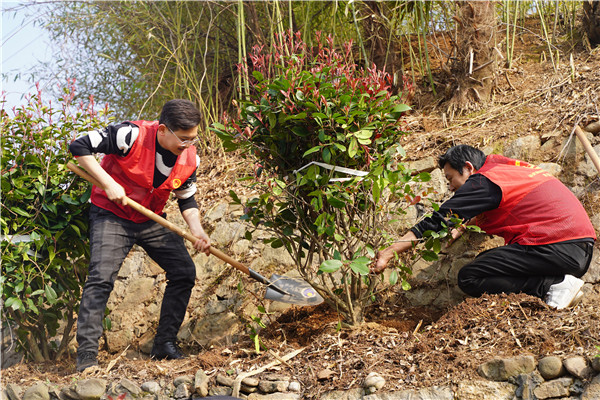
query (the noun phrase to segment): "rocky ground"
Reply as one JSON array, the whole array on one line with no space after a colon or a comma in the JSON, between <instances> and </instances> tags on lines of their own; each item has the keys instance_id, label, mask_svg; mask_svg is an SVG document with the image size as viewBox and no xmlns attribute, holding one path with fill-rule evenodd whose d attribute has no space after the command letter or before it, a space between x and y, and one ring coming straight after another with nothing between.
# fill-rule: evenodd
<instances>
[{"instance_id":1,"label":"rocky ground","mask_svg":"<svg viewBox=\"0 0 600 400\"><path fill-rule=\"evenodd\" d=\"M165 380L204 369L210 377L222 372L246 371L260 367L295 351L300 352L274 369L299 381L307 398L318 398L321 393L331 390L358 387L369 372L377 372L387 380L386 390L454 384L478 378L476 367L495 356L532 355L537 359L547 355L582 355L591 358L600 353L600 285L586 285L586 295L581 304L573 309L557 311L549 308L539 299L524 295L491 295L465 301L452 308L412 307L405 303L400 293L391 296L385 303L376 305L369 311L367 323L355 330L338 330L338 315L325 306L294 307L269 323L259 335L266 349L257 354L249 337L234 344L208 348L186 348L190 357L183 360L154 362L140 355L99 353L102 369L86 374L116 381L124 376L136 381ZM504 144L524 135L537 135L541 138L543 152L535 157L540 162L561 162L562 145L576 123L583 125L598 122L598 94L600 90L600 50L571 49L574 69L565 60L556 72L548 62L538 62L543 46L538 37L523 38L522 48L529 47L535 53L522 57L513 68L502 71L493 105L484 111L448 122L440 102L431 101L432 93L423 88L414 97L419 101L407 124L415 132L403 143L411 161L438 155L450 145L461 143L491 147L502 152ZM243 185L235 179L245 167L239 158L230 155L218 157L204 156L204 167L199 176L199 201L205 212L215 200L227 197L229 189ZM75 372L73 356L67 359L44 363L22 363L2 371L2 385L13 382L25 387L39 380L61 385L82 378ZM597 176L581 183L587 190L581 199L591 217L600 215L600 185ZM600 135L596 134L593 145L600 144Z\"/></svg>"}]
</instances>

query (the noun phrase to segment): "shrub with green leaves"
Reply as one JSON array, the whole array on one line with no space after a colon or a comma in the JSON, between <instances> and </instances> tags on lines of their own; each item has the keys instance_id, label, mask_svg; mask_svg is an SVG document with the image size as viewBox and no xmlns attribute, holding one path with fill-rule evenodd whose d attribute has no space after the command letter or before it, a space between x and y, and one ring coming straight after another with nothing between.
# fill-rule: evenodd
<instances>
[{"instance_id":1,"label":"shrub with green leaves","mask_svg":"<svg viewBox=\"0 0 600 400\"><path fill-rule=\"evenodd\" d=\"M31 359L39 361L57 358L66 351L74 321L74 313L79 303L82 285L85 280L89 252L87 228L88 200L91 194L87 182L76 178L65 166L71 157L67 147L77 133L97 128L106 123L103 117L107 111L94 111L93 98L89 104L71 104L75 89L72 85L66 88L58 106L43 103L41 91L29 97L26 104L10 110L0 109L0 127L2 134L1 181L2 198L0 223L2 238L1 246L2 268L2 322L16 328L18 346Z\"/></svg>"},{"instance_id":2,"label":"shrub with green leaves","mask_svg":"<svg viewBox=\"0 0 600 400\"><path fill-rule=\"evenodd\" d=\"M236 102L237 115L226 116L212 127L228 150L239 150L254 167L255 174L247 178L259 195L243 201L234 192L230 193L235 202L246 205L244 218L252 223L254 227L271 231L275 236L267 240L274 247L284 246L295 261L299 272L343 317L346 323L353 325L363 322L364 309L374 299L379 284L389 285L404 282L411 269L401 263L385 278L370 274L369 266L377 250L393 241L392 221L428 193L420 189L420 183L429 179L429 174L412 174L405 164L397 162L405 155L399 140L408 133L404 128L403 115L411 108L402 102L402 96L392 94L390 76L374 67L365 70L358 67L352 56L352 42L348 43L340 50L335 48L331 37L317 39L317 48L307 48L299 34L290 34L280 38L274 52L266 55L260 47L253 48L249 65L240 65L240 72L250 78L250 96Z\"/></svg>"}]
</instances>

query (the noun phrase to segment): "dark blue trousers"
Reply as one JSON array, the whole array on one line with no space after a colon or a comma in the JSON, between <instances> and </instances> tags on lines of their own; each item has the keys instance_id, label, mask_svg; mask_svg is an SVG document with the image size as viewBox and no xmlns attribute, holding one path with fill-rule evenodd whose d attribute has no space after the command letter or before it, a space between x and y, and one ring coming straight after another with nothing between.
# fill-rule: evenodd
<instances>
[{"instance_id":1,"label":"dark blue trousers","mask_svg":"<svg viewBox=\"0 0 600 400\"><path fill-rule=\"evenodd\" d=\"M167 284L163 298L155 342L162 343L175 340L184 318L196 275L194 264L181 237L153 221L138 223L123 219L108 211L92 205L90 213L90 243L91 255L87 280L84 286L78 315L77 332L78 352L90 351L97 354L99 339L103 331L102 322L107 302L122 263L134 244L141 246L156 263L166 272Z\"/></svg>"}]
</instances>

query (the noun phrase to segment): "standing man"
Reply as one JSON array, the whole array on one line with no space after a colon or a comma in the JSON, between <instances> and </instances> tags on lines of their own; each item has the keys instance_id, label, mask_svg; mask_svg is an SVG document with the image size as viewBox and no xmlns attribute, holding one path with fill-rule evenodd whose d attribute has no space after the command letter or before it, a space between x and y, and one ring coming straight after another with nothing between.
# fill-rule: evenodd
<instances>
[{"instance_id":1,"label":"standing man","mask_svg":"<svg viewBox=\"0 0 600 400\"><path fill-rule=\"evenodd\" d=\"M458 286L466 293L472 296L479 296L485 293L525 293L542 298L553 308L562 309L575 304L581 296L581 289L584 283L580 278L587 272L591 261L596 234L588 216L581 204L568 188L546 171L524 162L497 155L486 156L479 150L467 145L459 145L451 148L439 158L439 167L443 169L454 196L442 204L439 210L416 225L397 242L380 252L372 269L376 273L382 272L395 254L408 250L429 230L438 232L451 224L445 219L450 215L456 215L465 222L474 218L474 222L487 233L502 236L506 245L480 253L473 261L458 272ZM461 234L455 229L451 234L455 238Z\"/></svg>"},{"instance_id":2,"label":"standing man","mask_svg":"<svg viewBox=\"0 0 600 400\"><path fill-rule=\"evenodd\" d=\"M196 190L196 173L199 162L195 147L201 115L192 102L176 99L165 103L158 121L136 121L107 126L103 130L92 131L72 142L69 149L82 167L102 184L105 190L94 186L92 190L90 217L90 242L91 256L87 280L84 287L78 316L77 335L77 372L98 365L97 356L105 307L122 263L134 244L141 246L158 265L166 271L167 284L163 298L159 321L151 356L157 359L176 359L184 357L176 343L176 336L184 318L196 275L195 266L180 236L135 211L126 204L126 196L160 215L172 191L177 198L180 210L192 234L198 239L194 244L195 249L209 253L210 241L200 222L198 207L194 197ZM94 153L105 153L100 165L96 159Z\"/></svg>"}]
</instances>

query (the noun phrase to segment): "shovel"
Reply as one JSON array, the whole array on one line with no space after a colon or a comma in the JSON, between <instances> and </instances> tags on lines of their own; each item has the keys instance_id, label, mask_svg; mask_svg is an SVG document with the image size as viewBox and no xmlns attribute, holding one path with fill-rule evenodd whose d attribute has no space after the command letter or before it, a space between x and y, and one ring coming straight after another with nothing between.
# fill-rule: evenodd
<instances>
[{"instance_id":1,"label":"shovel","mask_svg":"<svg viewBox=\"0 0 600 400\"><path fill-rule=\"evenodd\" d=\"M266 299L276 301L298 305L317 305L323 302L323 298L304 280L296 278L292 278L274 274L270 279L268 279L222 252L213 247L210 247L210 253L259 282L267 286L265 297ZM131 199L127 197L126 202L128 206L193 243L198 239L190 233L160 216ZM66 165L70 170L91 183L102 189L104 188L96 179L77 166L70 162Z\"/></svg>"}]
</instances>

